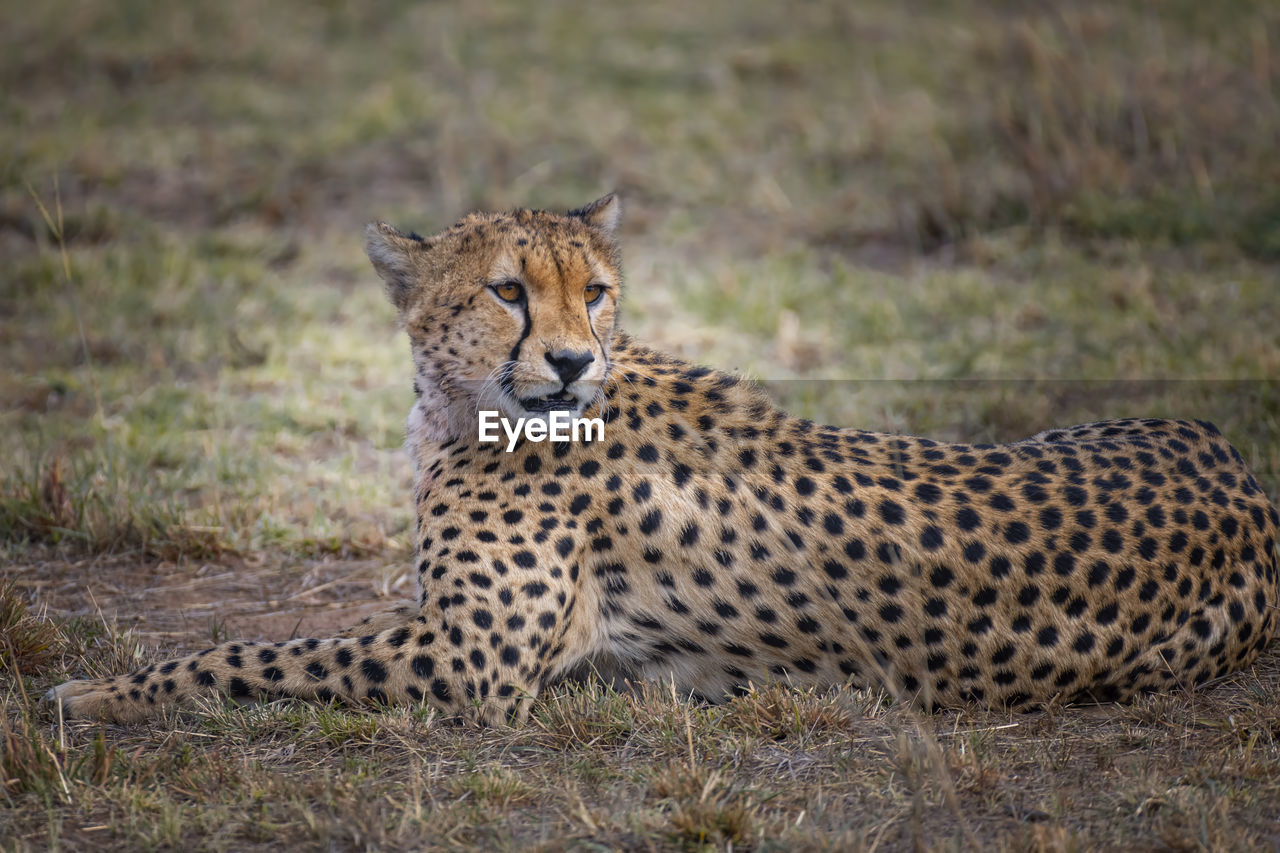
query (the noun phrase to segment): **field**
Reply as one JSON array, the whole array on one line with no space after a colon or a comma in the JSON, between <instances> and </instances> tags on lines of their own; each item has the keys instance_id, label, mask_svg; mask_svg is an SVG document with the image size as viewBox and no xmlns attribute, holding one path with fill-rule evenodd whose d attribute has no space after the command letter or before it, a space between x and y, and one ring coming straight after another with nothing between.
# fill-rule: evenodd
<instances>
[{"instance_id":1,"label":"field","mask_svg":"<svg viewBox=\"0 0 1280 853\"><path fill-rule=\"evenodd\" d=\"M1234 849L1280 846L1280 647L1215 688L1105 706L1011 714L971 709L924 715L875 691L802 692L771 684L723 706L698 705L655 683L617 694L595 681L565 684L538 701L531 725L513 732L456 726L421 711L221 703L130 727L62 723L37 697L64 678L118 671L227 638L322 636L412 594L409 468L399 448L411 396L408 348L361 249L363 223L376 218L428 234L473 208L574 207L616 188L623 196L627 328L682 356L756 377L790 410L829 423L966 440L1013 440L1049 426L1127 415L1202 417L1220 425L1275 499L1280 496L1280 10L1271 0L963 4L946 0L593 4L582 1L159 3L0 2L0 779L0 849L685 849Z\"/></svg>"}]
</instances>

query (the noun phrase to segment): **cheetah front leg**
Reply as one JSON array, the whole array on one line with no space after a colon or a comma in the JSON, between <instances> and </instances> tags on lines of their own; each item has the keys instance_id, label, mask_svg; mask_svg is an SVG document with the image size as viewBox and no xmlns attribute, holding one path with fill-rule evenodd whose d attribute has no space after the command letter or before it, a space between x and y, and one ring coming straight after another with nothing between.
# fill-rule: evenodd
<instances>
[{"instance_id":1,"label":"cheetah front leg","mask_svg":"<svg viewBox=\"0 0 1280 853\"><path fill-rule=\"evenodd\" d=\"M336 698L352 702L428 704L450 715L471 708L484 723L523 722L536 689L516 668L496 659L483 678L463 667L462 671L444 655L457 653L450 635L432 629L422 617L414 617L409 624L358 637L306 639L270 644L248 642L226 643L182 658L150 666L127 675L63 683L46 694L46 700L57 703L68 718L92 718L126 722L144 719L166 706L188 705L196 696L221 694L240 699L292 697L327 701ZM466 661L484 660L472 652Z\"/></svg>"},{"instance_id":2,"label":"cheetah front leg","mask_svg":"<svg viewBox=\"0 0 1280 853\"><path fill-rule=\"evenodd\" d=\"M398 609L372 617L363 635L289 641L275 644L228 643L123 676L63 684L47 694L70 717L94 717L125 721L143 719L165 705L189 704L196 696L221 693L236 698L283 698L426 704L450 715L464 711L489 724L523 722L539 688L583 659L591 646L595 600L578 597L577 582L583 577L571 555L571 537L510 553L504 543L476 540L461 548L454 529L447 544L430 545L431 538L424 534L419 570L424 593L418 610ZM493 566L496 578L512 577L495 590L495 580L474 570L475 565Z\"/></svg>"}]
</instances>

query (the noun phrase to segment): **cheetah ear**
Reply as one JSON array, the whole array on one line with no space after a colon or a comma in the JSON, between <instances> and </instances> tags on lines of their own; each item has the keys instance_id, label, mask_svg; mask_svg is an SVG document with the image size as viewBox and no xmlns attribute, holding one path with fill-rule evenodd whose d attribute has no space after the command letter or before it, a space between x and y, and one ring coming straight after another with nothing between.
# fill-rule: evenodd
<instances>
[{"instance_id":1,"label":"cheetah ear","mask_svg":"<svg viewBox=\"0 0 1280 853\"><path fill-rule=\"evenodd\" d=\"M615 236L615 231L620 219L621 209L621 204L616 193L610 193L583 207L570 211L569 216L579 218L611 239Z\"/></svg>"},{"instance_id":2,"label":"cheetah ear","mask_svg":"<svg viewBox=\"0 0 1280 853\"><path fill-rule=\"evenodd\" d=\"M418 268L414 261L414 254L422 249L426 244L417 234L405 235L386 223L374 222L367 226L365 232L365 251L384 284L389 299L400 313L404 312L412 294L419 284Z\"/></svg>"}]
</instances>

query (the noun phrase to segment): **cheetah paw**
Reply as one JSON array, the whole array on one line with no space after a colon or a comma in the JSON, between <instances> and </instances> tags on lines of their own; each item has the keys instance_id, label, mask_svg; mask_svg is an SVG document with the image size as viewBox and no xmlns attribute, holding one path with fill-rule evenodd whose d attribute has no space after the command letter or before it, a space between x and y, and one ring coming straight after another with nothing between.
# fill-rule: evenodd
<instances>
[{"instance_id":1,"label":"cheetah paw","mask_svg":"<svg viewBox=\"0 0 1280 853\"><path fill-rule=\"evenodd\" d=\"M94 719L117 720L130 716L121 714L119 695L110 691L110 682L102 680L76 680L66 682L49 690L43 697L45 702L55 706L60 706L62 715L68 719Z\"/></svg>"}]
</instances>

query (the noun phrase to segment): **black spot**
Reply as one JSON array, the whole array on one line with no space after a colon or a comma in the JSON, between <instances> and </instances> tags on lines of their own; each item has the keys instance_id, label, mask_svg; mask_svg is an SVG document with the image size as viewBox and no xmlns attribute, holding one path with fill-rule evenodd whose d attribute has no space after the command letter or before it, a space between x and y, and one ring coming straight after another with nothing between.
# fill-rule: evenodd
<instances>
[{"instance_id":1,"label":"black spot","mask_svg":"<svg viewBox=\"0 0 1280 853\"><path fill-rule=\"evenodd\" d=\"M991 656L991 663L997 665L1006 663L1013 658L1017 648L1011 644L1005 644L994 651Z\"/></svg>"},{"instance_id":2,"label":"black spot","mask_svg":"<svg viewBox=\"0 0 1280 853\"><path fill-rule=\"evenodd\" d=\"M925 504L936 504L941 498L943 493L940 488L931 483L920 483L915 487L914 492L916 498L921 502Z\"/></svg>"},{"instance_id":3,"label":"black spot","mask_svg":"<svg viewBox=\"0 0 1280 853\"><path fill-rule=\"evenodd\" d=\"M1030 529L1026 524L1020 521L1013 521L1006 526L1004 534L1006 541L1011 544L1019 544L1028 540L1030 536Z\"/></svg>"},{"instance_id":4,"label":"black spot","mask_svg":"<svg viewBox=\"0 0 1280 853\"><path fill-rule=\"evenodd\" d=\"M1011 572L1012 565L1009 559L1001 555L997 555L992 557L989 563L989 570L993 578L998 579L1005 577Z\"/></svg>"},{"instance_id":5,"label":"black spot","mask_svg":"<svg viewBox=\"0 0 1280 853\"><path fill-rule=\"evenodd\" d=\"M964 486L971 491L979 493L984 493L990 490L991 486L991 480L984 476L972 476L963 481Z\"/></svg>"},{"instance_id":6,"label":"black spot","mask_svg":"<svg viewBox=\"0 0 1280 853\"><path fill-rule=\"evenodd\" d=\"M387 670L381 663L371 658L366 658L361 663L361 672L369 681L375 684L380 684L386 681L387 677Z\"/></svg>"},{"instance_id":7,"label":"black spot","mask_svg":"<svg viewBox=\"0 0 1280 853\"><path fill-rule=\"evenodd\" d=\"M1091 537L1084 531L1077 530L1072 533L1069 539L1069 547L1077 553L1081 553L1088 549L1091 543Z\"/></svg>"},{"instance_id":8,"label":"black spot","mask_svg":"<svg viewBox=\"0 0 1280 853\"><path fill-rule=\"evenodd\" d=\"M434 660L428 656L422 655L417 655L411 659L411 668L415 676L424 680L432 677L434 673Z\"/></svg>"},{"instance_id":9,"label":"black spot","mask_svg":"<svg viewBox=\"0 0 1280 853\"><path fill-rule=\"evenodd\" d=\"M662 520L662 514L660 510L655 508L645 515L640 522L639 529L646 535L651 535L660 527Z\"/></svg>"},{"instance_id":10,"label":"black spot","mask_svg":"<svg viewBox=\"0 0 1280 853\"><path fill-rule=\"evenodd\" d=\"M823 565L823 570L828 576L834 580L841 580L848 576L848 572L844 565L833 560L826 560Z\"/></svg>"},{"instance_id":11,"label":"black spot","mask_svg":"<svg viewBox=\"0 0 1280 853\"><path fill-rule=\"evenodd\" d=\"M1118 619L1118 605L1114 602L1100 608L1095 615L1095 619L1099 624L1104 626L1112 624Z\"/></svg>"},{"instance_id":12,"label":"black spot","mask_svg":"<svg viewBox=\"0 0 1280 853\"><path fill-rule=\"evenodd\" d=\"M887 542L880 542L876 548L876 557L882 563L892 565L898 564L901 560L902 556L900 547L895 543Z\"/></svg>"},{"instance_id":13,"label":"black spot","mask_svg":"<svg viewBox=\"0 0 1280 853\"><path fill-rule=\"evenodd\" d=\"M899 605L893 603L889 603L880 607L879 612L880 617L886 622L892 624L896 623L902 619L903 611Z\"/></svg>"},{"instance_id":14,"label":"black spot","mask_svg":"<svg viewBox=\"0 0 1280 853\"><path fill-rule=\"evenodd\" d=\"M993 626L993 622L990 617L984 615L969 622L966 627L969 632L976 635L982 635L988 632Z\"/></svg>"},{"instance_id":15,"label":"black spot","mask_svg":"<svg viewBox=\"0 0 1280 853\"><path fill-rule=\"evenodd\" d=\"M900 525L904 523L905 519L905 513L902 506L891 500L883 500L879 507L879 512L883 520L890 525Z\"/></svg>"},{"instance_id":16,"label":"black spot","mask_svg":"<svg viewBox=\"0 0 1280 853\"><path fill-rule=\"evenodd\" d=\"M974 604L982 607L989 606L995 603L997 599L997 593L995 589L991 587L982 587L973 595L973 599Z\"/></svg>"},{"instance_id":17,"label":"black spot","mask_svg":"<svg viewBox=\"0 0 1280 853\"><path fill-rule=\"evenodd\" d=\"M1028 500L1034 503L1043 503L1048 500L1048 493L1040 486L1033 483L1027 483L1022 488L1023 496Z\"/></svg>"}]
</instances>

